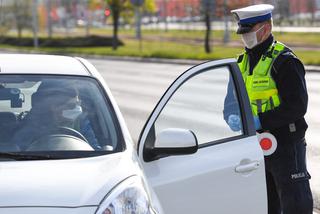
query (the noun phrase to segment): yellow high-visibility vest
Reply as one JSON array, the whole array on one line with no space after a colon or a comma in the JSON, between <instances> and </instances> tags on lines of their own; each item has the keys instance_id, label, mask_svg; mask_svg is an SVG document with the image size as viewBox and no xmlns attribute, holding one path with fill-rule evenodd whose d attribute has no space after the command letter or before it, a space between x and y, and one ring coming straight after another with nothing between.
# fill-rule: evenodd
<instances>
[{"instance_id":1,"label":"yellow high-visibility vest","mask_svg":"<svg viewBox=\"0 0 320 214\"><path fill-rule=\"evenodd\" d=\"M255 66L251 75L250 74L249 58L247 53L244 53L238 57L238 65L241 71L242 75L250 101L253 115L256 116L261 112L265 112L274 108L280 105L280 100L277 89L276 84L271 75L271 71L273 64L275 60L283 51L288 50L284 44L278 42L274 42L269 48L265 55L262 56L256 66Z\"/></svg>"}]
</instances>

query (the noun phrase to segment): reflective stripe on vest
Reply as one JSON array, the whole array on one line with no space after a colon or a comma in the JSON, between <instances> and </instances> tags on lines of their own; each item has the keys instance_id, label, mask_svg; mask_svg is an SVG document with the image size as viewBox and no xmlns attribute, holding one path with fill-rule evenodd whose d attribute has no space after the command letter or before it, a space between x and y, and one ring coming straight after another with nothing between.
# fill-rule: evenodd
<instances>
[{"instance_id":1,"label":"reflective stripe on vest","mask_svg":"<svg viewBox=\"0 0 320 214\"><path fill-rule=\"evenodd\" d=\"M238 57L238 65L241 71L246 87L250 101L252 110L254 116L258 115L258 113L267 111L275 108L280 105L280 99L278 95L278 91L275 83L271 75L271 69L274 61L283 51L287 50L284 44L278 42L274 42L269 48L266 54L262 56L257 64L253 70L252 75L250 75L250 70L248 54L246 53Z\"/></svg>"}]
</instances>

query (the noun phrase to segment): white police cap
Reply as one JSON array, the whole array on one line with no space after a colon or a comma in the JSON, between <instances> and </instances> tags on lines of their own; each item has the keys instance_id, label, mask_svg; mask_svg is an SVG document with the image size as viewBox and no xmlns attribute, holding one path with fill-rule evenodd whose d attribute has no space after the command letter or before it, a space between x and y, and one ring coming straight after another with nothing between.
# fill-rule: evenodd
<instances>
[{"instance_id":1,"label":"white police cap","mask_svg":"<svg viewBox=\"0 0 320 214\"><path fill-rule=\"evenodd\" d=\"M249 32L255 24L268 20L270 20L272 16L272 12L274 8L275 7L269 4L257 4L259 5L254 5L238 9L232 10L231 12L235 17L238 22L239 27L237 31L238 34L241 34Z\"/></svg>"}]
</instances>

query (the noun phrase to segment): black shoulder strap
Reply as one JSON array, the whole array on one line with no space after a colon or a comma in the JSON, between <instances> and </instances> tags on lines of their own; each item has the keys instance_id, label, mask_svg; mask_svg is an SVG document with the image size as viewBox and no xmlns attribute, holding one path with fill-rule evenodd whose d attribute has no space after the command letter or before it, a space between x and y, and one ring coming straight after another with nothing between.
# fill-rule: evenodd
<instances>
[{"instance_id":1,"label":"black shoulder strap","mask_svg":"<svg viewBox=\"0 0 320 214\"><path fill-rule=\"evenodd\" d=\"M244 55L245 54L242 54L238 56L237 63L241 63L243 59Z\"/></svg>"}]
</instances>

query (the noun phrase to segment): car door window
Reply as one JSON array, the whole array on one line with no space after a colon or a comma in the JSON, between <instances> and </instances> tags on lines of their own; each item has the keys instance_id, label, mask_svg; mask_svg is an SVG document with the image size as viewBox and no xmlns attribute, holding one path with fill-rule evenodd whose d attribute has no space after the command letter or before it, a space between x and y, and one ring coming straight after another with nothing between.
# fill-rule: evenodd
<instances>
[{"instance_id":1,"label":"car door window","mask_svg":"<svg viewBox=\"0 0 320 214\"><path fill-rule=\"evenodd\" d=\"M228 66L224 66L206 70L192 77L179 87L171 97L162 110L154 125L156 135L163 130L167 128L181 128L191 130L197 137L199 145L209 143L216 142L221 140L243 135L242 123L239 104L232 76ZM239 129L233 129L229 127L228 120L230 115L234 115L236 121L232 121L239 124Z\"/></svg>"}]
</instances>

